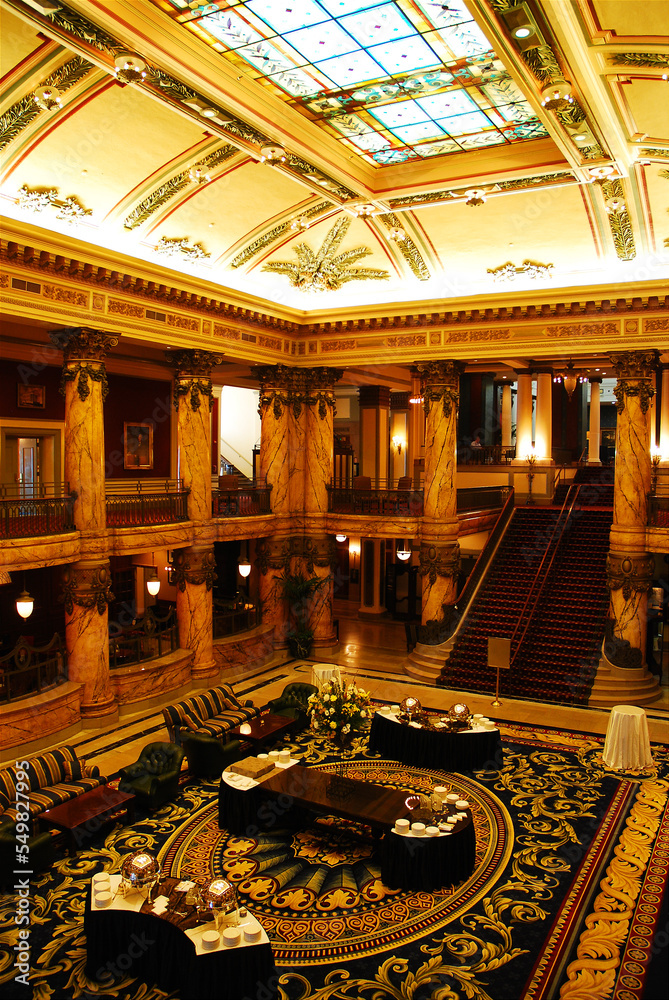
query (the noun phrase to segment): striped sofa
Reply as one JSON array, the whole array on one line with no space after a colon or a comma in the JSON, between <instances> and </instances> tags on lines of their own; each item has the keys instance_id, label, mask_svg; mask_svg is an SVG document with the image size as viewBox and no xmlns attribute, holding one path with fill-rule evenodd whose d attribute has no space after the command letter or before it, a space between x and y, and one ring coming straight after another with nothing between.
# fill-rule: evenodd
<instances>
[{"instance_id":1,"label":"striped sofa","mask_svg":"<svg viewBox=\"0 0 669 1000\"><path fill-rule=\"evenodd\" d=\"M182 740L190 732L206 734L218 738L225 737L228 732L239 724L260 715L259 709L249 700L242 705L229 684L222 684L216 687L192 696L174 705L163 708L163 714L171 742L181 746Z\"/></svg>"},{"instance_id":2,"label":"striped sofa","mask_svg":"<svg viewBox=\"0 0 669 1000\"><path fill-rule=\"evenodd\" d=\"M78 759L75 749L67 744L55 749L18 762L21 767L14 765L0 769L0 820L5 826L8 822L15 823L17 818L17 797L24 805L26 793L29 797L28 807L32 821L43 812L54 806L71 799L106 782L107 778L101 775L97 767L87 767L85 762ZM29 793L22 787L26 782L24 774L30 787Z\"/></svg>"}]
</instances>

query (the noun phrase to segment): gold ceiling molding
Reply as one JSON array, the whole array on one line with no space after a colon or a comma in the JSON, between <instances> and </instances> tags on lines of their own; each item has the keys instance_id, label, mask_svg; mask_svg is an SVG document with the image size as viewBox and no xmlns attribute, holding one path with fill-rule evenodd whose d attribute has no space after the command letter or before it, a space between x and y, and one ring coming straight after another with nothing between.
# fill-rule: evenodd
<instances>
[{"instance_id":1,"label":"gold ceiling molding","mask_svg":"<svg viewBox=\"0 0 669 1000\"><path fill-rule=\"evenodd\" d=\"M165 204L179 192L188 186L192 186L193 182L189 175L191 169L211 169L239 152L236 146L226 145L219 149L199 160L186 170L182 171L154 190L127 216L123 223L124 228L132 230L147 220L151 215Z\"/></svg>"},{"instance_id":2,"label":"gold ceiling molding","mask_svg":"<svg viewBox=\"0 0 669 1000\"><path fill-rule=\"evenodd\" d=\"M405 234L404 238L396 241L396 245L405 259L413 273L418 279L423 281L431 278L430 272L420 252L411 238ZM376 217L390 230L403 228L400 219L393 213L386 213Z\"/></svg>"},{"instance_id":3,"label":"gold ceiling molding","mask_svg":"<svg viewBox=\"0 0 669 1000\"><path fill-rule=\"evenodd\" d=\"M566 185L579 183L571 171L561 171L548 174L532 176L497 182L490 184L497 191L527 190L534 187L551 186L562 183ZM465 190L443 189L434 191L388 199L390 207L397 210L404 210L414 207L452 200L456 198L465 196Z\"/></svg>"},{"instance_id":4,"label":"gold ceiling molding","mask_svg":"<svg viewBox=\"0 0 669 1000\"><path fill-rule=\"evenodd\" d=\"M204 126L218 125L224 132L244 143L260 147L272 143L272 139L232 113L218 106L160 68L147 65L145 78L136 82L137 86L164 101L181 105L181 110L187 109L193 113L194 119ZM33 10L29 11L31 19L39 25L48 25L55 29L55 34L66 43L71 38L76 39L79 43L105 53L113 59L126 49L126 45L100 29L96 24L60 2L58 8L41 15ZM296 155L288 154L283 169L308 179L312 178L328 190L334 197L344 201L358 198L359 194L347 188L335 179ZM212 108L216 113L212 116L204 118L199 113L202 108ZM115 69L110 62L109 69L110 75ZM25 8L20 6L21 13L25 16Z\"/></svg>"},{"instance_id":5,"label":"gold ceiling molding","mask_svg":"<svg viewBox=\"0 0 669 1000\"><path fill-rule=\"evenodd\" d=\"M234 257L229 266L236 269L251 259L271 244L277 241L291 230L291 222L287 221L276 226L252 242L243 250ZM321 201L300 213L302 218L310 219L320 214L332 206L330 202Z\"/></svg>"},{"instance_id":6,"label":"gold ceiling molding","mask_svg":"<svg viewBox=\"0 0 669 1000\"><path fill-rule=\"evenodd\" d=\"M669 148L648 147L640 148L640 152L641 156L664 159L669 159Z\"/></svg>"},{"instance_id":7,"label":"gold ceiling molding","mask_svg":"<svg viewBox=\"0 0 669 1000\"><path fill-rule=\"evenodd\" d=\"M517 266L511 262L507 262L499 267L491 269L487 269L487 273L491 274L495 280L510 281L515 281L517 277L522 276L531 278L552 277L553 263L543 264L527 259L521 265Z\"/></svg>"},{"instance_id":8,"label":"gold ceiling molding","mask_svg":"<svg viewBox=\"0 0 669 1000\"><path fill-rule=\"evenodd\" d=\"M163 256L169 257L181 255L190 261L212 257L210 253L206 252L201 243L189 244L188 237L174 238L168 238L163 235L155 247L154 252Z\"/></svg>"},{"instance_id":9,"label":"gold ceiling molding","mask_svg":"<svg viewBox=\"0 0 669 1000\"><path fill-rule=\"evenodd\" d=\"M620 325L617 321L602 323L591 323L548 326L545 330L546 336L558 338L579 337L603 337L620 336L621 332Z\"/></svg>"},{"instance_id":10,"label":"gold ceiling molding","mask_svg":"<svg viewBox=\"0 0 669 1000\"><path fill-rule=\"evenodd\" d=\"M2 149L17 137L42 111L35 101L32 92L13 105L0 117L0 149ZM59 91L64 91L72 87L96 67L81 57L76 56L50 75L40 83L41 87L56 87Z\"/></svg>"},{"instance_id":11,"label":"gold ceiling molding","mask_svg":"<svg viewBox=\"0 0 669 1000\"><path fill-rule=\"evenodd\" d=\"M278 273L288 277L292 286L307 291L335 291L348 281L384 280L389 278L389 272L381 269L357 267L353 266L359 259L372 253L368 247L360 246L339 254L337 252L350 226L351 220L347 218L340 218L328 232L319 250L315 252L303 241L292 248L298 259L297 263L274 261L263 265L262 270Z\"/></svg>"},{"instance_id":12,"label":"gold ceiling molding","mask_svg":"<svg viewBox=\"0 0 669 1000\"><path fill-rule=\"evenodd\" d=\"M633 230L630 217L626 207L624 190L620 179L601 182L602 191L606 200L618 199L623 205L622 210L611 212L608 217L614 246L618 257L622 260L633 260L636 256L636 251Z\"/></svg>"},{"instance_id":13,"label":"gold ceiling molding","mask_svg":"<svg viewBox=\"0 0 669 1000\"><path fill-rule=\"evenodd\" d=\"M396 331L408 328L443 328L467 324L536 322L537 318L559 317L563 319L585 315L638 313L669 310L669 295L647 295L580 301L553 301L538 305L508 306L427 313L412 313L357 319L301 323L240 306L112 269L47 251L40 251L29 245L0 239L0 260L7 265L30 275L32 280L40 281L41 275L93 286L99 291L107 291L120 297L109 302L117 301L130 309L133 297L148 299L152 308L168 305L189 312L213 314L219 318L263 329L314 337L324 335L354 338L358 333L382 329ZM0 275L0 287L7 287L13 276L3 271ZM30 301L31 309L45 309L39 303ZM11 303L27 304L25 299L12 298Z\"/></svg>"},{"instance_id":14,"label":"gold ceiling molding","mask_svg":"<svg viewBox=\"0 0 669 1000\"><path fill-rule=\"evenodd\" d=\"M669 56L658 53L643 53L639 52L621 53L612 54L607 56L607 62L611 65L621 65L635 67L647 67L664 68L669 67Z\"/></svg>"},{"instance_id":15,"label":"gold ceiling molding","mask_svg":"<svg viewBox=\"0 0 669 1000\"><path fill-rule=\"evenodd\" d=\"M58 189L30 188L25 184L19 189L17 203L20 208L38 214L48 208L53 208L56 212L55 218L66 222L76 227L86 216L92 215L92 210L84 208L76 196L69 196L64 199L58 199Z\"/></svg>"}]
</instances>

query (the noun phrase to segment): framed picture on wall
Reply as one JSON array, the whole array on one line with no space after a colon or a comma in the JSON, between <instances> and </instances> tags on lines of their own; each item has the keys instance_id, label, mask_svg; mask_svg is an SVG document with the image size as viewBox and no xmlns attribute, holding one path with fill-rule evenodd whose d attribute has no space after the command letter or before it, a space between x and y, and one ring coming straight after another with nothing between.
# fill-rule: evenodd
<instances>
[{"instance_id":1,"label":"framed picture on wall","mask_svg":"<svg viewBox=\"0 0 669 1000\"><path fill-rule=\"evenodd\" d=\"M42 385L17 384L17 406L23 408L45 408L46 387Z\"/></svg>"},{"instance_id":2,"label":"framed picture on wall","mask_svg":"<svg viewBox=\"0 0 669 1000\"><path fill-rule=\"evenodd\" d=\"M153 425L148 423L136 423L124 422L124 469L153 469Z\"/></svg>"}]
</instances>

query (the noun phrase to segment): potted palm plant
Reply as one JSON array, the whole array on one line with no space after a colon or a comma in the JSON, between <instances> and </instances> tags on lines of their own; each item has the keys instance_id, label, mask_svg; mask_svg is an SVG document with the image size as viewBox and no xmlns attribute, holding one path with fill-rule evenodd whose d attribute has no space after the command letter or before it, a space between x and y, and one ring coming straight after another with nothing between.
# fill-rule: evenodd
<instances>
[{"instance_id":1,"label":"potted palm plant","mask_svg":"<svg viewBox=\"0 0 669 1000\"><path fill-rule=\"evenodd\" d=\"M291 626L288 633L288 639L289 649L295 658L306 658L309 654L313 645L314 634L309 624L308 615L311 598L319 588L325 584L329 577L305 576L302 572L292 573L284 572L277 580L283 597L288 600Z\"/></svg>"}]
</instances>

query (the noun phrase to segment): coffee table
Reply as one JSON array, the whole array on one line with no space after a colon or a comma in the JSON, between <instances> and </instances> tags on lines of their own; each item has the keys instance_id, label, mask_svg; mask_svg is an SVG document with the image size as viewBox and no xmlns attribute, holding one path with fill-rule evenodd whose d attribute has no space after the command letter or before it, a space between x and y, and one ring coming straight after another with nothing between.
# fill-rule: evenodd
<instances>
[{"instance_id":1,"label":"coffee table","mask_svg":"<svg viewBox=\"0 0 669 1000\"><path fill-rule=\"evenodd\" d=\"M133 822L135 796L118 790L105 785L101 785L44 812L38 817L40 824L44 823L66 834L70 853L74 854L83 844L86 839L97 833L104 822L115 816L125 816L128 822Z\"/></svg>"},{"instance_id":2,"label":"coffee table","mask_svg":"<svg viewBox=\"0 0 669 1000\"><path fill-rule=\"evenodd\" d=\"M286 734L294 729L297 720L278 714L267 714L252 719L236 727L230 731L231 737L251 744L258 749L270 742L274 742L282 735ZM241 732L241 725L249 727L251 732Z\"/></svg>"}]
</instances>

